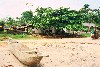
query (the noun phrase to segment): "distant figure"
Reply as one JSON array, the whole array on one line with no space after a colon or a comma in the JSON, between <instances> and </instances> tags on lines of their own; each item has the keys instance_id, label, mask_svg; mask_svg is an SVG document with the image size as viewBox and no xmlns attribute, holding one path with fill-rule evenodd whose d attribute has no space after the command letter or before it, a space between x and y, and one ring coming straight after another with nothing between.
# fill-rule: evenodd
<instances>
[{"instance_id":1,"label":"distant figure","mask_svg":"<svg viewBox=\"0 0 100 67\"><path fill-rule=\"evenodd\" d=\"M93 31L91 31L91 38L96 39L100 38L99 37L99 33L96 26L95 27Z\"/></svg>"},{"instance_id":2,"label":"distant figure","mask_svg":"<svg viewBox=\"0 0 100 67\"><path fill-rule=\"evenodd\" d=\"M95 39L94 38L94 30L92 28L91 33L91 38Z\"/></svg>"},{"instance_id":3,"label":"distant figure","mask_svg":"<svg viewBox=\"0 0 100 67\"><path fill-rule=\"evenodd\" d=\"M65 31L62 29L61 29L60 34L61 36L61 40L63 38Z\"/></svg>"}]
</instances>

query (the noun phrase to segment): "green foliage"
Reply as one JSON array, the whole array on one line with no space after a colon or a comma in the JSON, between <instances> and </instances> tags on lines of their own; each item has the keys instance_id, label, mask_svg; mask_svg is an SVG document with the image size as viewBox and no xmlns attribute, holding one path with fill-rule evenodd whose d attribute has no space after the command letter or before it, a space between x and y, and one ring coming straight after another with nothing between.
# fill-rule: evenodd
<instances>
[{"instance_id":1,"label":"green foliage","mask_svg":"<svg viewBox=\"0 0 100 67\"><path fill-rule=\"evenodd\" d=\"M4 26L5 22L6 21L1 20L0 22L0 26Z\"/></svg>"},{"instance_id":2,"label":"green foliage","mask_svg":"<svg viewBox=\"0 0 100 67\"><path fill-rule=\"evenodd\" d=\"M5 24L6 27L10 27L13 26L11 25L16 26L16 21L13 19L15 18L7 17L7 20Z\"/></svg>"},{"instance_id":3,"label":"green foliage","mask_svg":"<svg viewBox=\"0 0 100 67\"><path fill-rule=\"evenodd\" d=\"M33 12L31 11L26 11L21 14L22 15L21 20L22 21L24 22L21 24L32 24L33 16Z\"/></svg>"},{"instance_id":4,"label":"green foliage","mask_svg":"<svg viewBox=\"0 0 100 67\"><path fill-rule=\"evenodd\" d=\"M38 7L34 13L30 10L31 11L26 11L21 14L22 16L18 18L18 16L16 21L14 18L9 17L6 19L5 26L7 27L16 26L20 26L24 24L29 25L27 24L31 24L36 28L47 29L51 29L49 28L54 27L56 29L60 29L65 28L69 30L76 31L82 31L80 30L85 31L89 30L88 29L88 28L83 26L82 24L87 22L90 23L94 23L99 26L100 26L100 9L90 9L89 6L90 6L89 4L85 4L79 11L73 10L72 10L69 8L59 7L61 8L55 9L50 8L52 7L44 8L40 7L39 9ZM27 31L28 33L28 30Z\"/></svg>"}]
</instances>

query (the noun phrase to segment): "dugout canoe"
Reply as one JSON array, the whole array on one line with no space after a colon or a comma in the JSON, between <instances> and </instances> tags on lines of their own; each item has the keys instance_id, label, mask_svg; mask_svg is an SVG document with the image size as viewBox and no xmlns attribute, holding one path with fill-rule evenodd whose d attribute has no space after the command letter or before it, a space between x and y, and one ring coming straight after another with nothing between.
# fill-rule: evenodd
<instances>
[{"instance_id":1,"label":"dugout canoe","mask_svg":"<svg viewBox=\"0 0 100 67\"><path fill-rule=\"evenodd\" d=\"M11 48L12 46L11 50L12 54L22 63L29 66L35 65L40 63L40 62L43 57L44 56L39 53L39 52L32 50L28 49L27 47L21 44L17 43L15 44L11 44ZM24 49L23 50L23 48L24 48Z\"/></svg>"}]
</instances>

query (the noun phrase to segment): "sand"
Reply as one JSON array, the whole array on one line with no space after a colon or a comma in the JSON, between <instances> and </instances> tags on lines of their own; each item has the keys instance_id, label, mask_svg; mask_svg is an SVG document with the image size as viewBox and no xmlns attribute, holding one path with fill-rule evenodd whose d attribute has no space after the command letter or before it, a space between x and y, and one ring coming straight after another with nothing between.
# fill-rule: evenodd
<instances>
[{"instance_id":1,"label":"sand","mask_svg":"<svg viewBox=\"0 0 100 67\"><path fill-rule=\"evenodd\" d=\"M26 45L27 46L31 49L32 49L36 48L38 51L44 55L49 55L49 57L43 57L43 58L40 63L36 66L34 67L100 67L100 39L94 40L93 40L90 38L65 38L61 39L47 39L31 40L15 40L22 44ZM9 52L8 44L4 42L5 43L0 42L1 45L0 50L0 65L1 65L0 67L8 67L6 66L11 67L29 67L25 65L24 65L18 61L10 51Z\"/></svg>"}]
</instances>

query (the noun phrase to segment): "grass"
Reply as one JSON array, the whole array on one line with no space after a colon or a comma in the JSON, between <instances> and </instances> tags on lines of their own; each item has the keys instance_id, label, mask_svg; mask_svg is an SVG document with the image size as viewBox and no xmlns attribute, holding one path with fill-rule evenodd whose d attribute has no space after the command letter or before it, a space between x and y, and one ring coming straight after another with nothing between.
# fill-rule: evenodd
<instances>
[{"instance_id":1,"label":"grass","mask_svg":"<svg viewBox=\"0 0 100 67\"><path fill-rule=\"evenodd\" d=\"M90 37L92 35L88 33L85 33L80 35L83 37Z\"/></svg>"},{"instance_id":2,"label":"grass","mask_svg":"<svg viewBox=\"0 0 100 67\"><path fill-rule=\"evenodd\" d=\"M42 38L38 36L40 35L34 35L22 34L11 34L1 33L0 36L0 40L5 39L9 37L10 37L14 39L39 39ZM79 36L84 37L90 37L90 34L88 33L84 33L86 34L82 34Z\"/></svg>"},{"instance_id":3,"label":"grass","mask_svg":"<svg viewBox=\"0 0 100 67\"><path fill-rule=\"evenodd\" d=\"M37 39L40 38L35 36L24 34L14 34L16 35L12 34L8 34L4 33L6 34L0 34L0 38L6 38L10 37L14 39Z\"/></svg>"}]
</instances>

